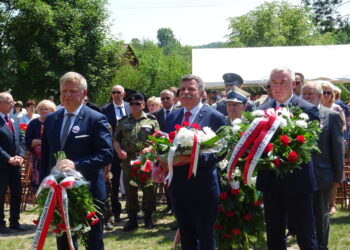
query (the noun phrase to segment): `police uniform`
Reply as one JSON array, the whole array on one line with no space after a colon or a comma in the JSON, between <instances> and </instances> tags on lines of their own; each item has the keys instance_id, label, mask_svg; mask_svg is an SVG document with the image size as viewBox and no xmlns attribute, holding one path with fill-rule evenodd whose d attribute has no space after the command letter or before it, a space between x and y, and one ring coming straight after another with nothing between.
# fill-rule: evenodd
<instances>
[{"instance_id":1,"label":"police uniform","mask_svg":"<svg viewBox=\"0 0 350 250\"><path fill-rule=\"evenodd\" d=\"M131 220L131 227L127 226L128 222L124 227L124 231L129 231L137 227L136 215L139 210L138 193L138 187L132 186L130 183L131 178L130 174L131 172L130 161L137 159L137 154L145 148L149 146L148 142L148 136L152 134L155 130L159 130L159 125L156 119L153 115L142 112L141 118L136 120L131 114L122 118L118 122L114 139L120 143L121 147L127 154L127 158L122 161L123 179L126 197L126 209L129 219L129 223ZM143 193L142 202L142 210L145 214L145 221L146 227L150 226L149 228L153 227L153 222L149 221L152 225L147 225L147 219L151 221L151 217L156 205L156 198L153 185L139 185ZM130 103L133 99L133 95L129 100ZM146 180L147 183L152 180ZM136 100L142 99L140 98Z\"/></svg>"}]
</instances>

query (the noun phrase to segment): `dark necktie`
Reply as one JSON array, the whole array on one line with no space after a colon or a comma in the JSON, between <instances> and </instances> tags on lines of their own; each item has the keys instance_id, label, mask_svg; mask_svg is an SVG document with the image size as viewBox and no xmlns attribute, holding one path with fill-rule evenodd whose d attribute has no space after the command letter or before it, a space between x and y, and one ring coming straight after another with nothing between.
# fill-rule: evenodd
<instances>
[{"instance_id":1,"label":"dark necktie","mask_svg":"<svg viewBox=\"0 0 350 250\"><path fill-rule=\"evenodd\" d=\"M123 117L124 115L122 107L119 106L117 107L119 111L120 117Z\"/></svg>"},{"instance_id":2,"label":"dark necktie","mask_svg":"<svg viewBox=\"0 0 350 250\"><path fill-rule=\"evenodd\" d=\"M71 118L72 118L74 114L70 113L67 113L66 115L67 117L66 122L65 122L61 137L61 148L62 150L64 146L68 135L69 134L69 130L71 122Z\"/></svg>"},{"instance_id":3,"label":"dark necktie","mask_svg":"<svg viewBox=\"0 0 350 250\"><path fill-rule=\"evenodd\" d=\"M13 125L12 124L8 116L9 115L5 115L5 120L8 127L13 134L14 132Z\"/></svg>"},{"instance_id":4,"label":"dark necktie","mask_svg":"<svg viewBox=\"0 0 350 250\"><path fill-rule=\"evenodd\" d=\"M192 113L188 111L184 113L186 114L183 116L185 116L184 121L185 122L189 122L189 119L192 114Z\"/></svg>"},{"instance_id":5,"label":"dark necktie","mask_svg":"<svg viewBox=\"0 0 350 250\"><path fill-rule=\"evenodd\" d=\"M170 111L168 110L166 110L165 113L164 122L166 120L168 116Z\"/></svg>"}]
</instances>

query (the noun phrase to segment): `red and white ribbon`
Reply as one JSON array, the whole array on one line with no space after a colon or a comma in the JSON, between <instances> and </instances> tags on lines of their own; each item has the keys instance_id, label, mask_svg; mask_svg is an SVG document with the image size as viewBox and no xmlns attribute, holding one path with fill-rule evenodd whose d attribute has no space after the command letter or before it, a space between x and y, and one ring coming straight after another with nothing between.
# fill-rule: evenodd
<instances>
[{"instance_id":1,"label":"red and white ribbon","mask_svg":"<svg viewBox=\"0 0 350 250\"><path fill-rule=\"evenodd\" d=\"M192 151L191 155L190 164L188 175L188 181L191 177L193 173L194 176L196 176L197 171L198 159L199 157L200 141L196 133L194 133L193 140L193 144Z\"/></svg>"},{"instance_id":2,"label":"red and white ribbon","mask_svg":"<svg viewBox=\"0 0 350 250\"><path fill-rule=\"evenodd\" d=\"M250 185L251 185L251 177L259 160L267 145L270 141L274 134L277 130L283 118L279 116L281 113L282 109L279 108L275 110L271 109L265 111L265 117L255 118L239 141L236 146L232 154L228 165L229 167L227 170L229 181L231 181L232 177L232 173L240 157L242 157L251 145L248 156L245 163L243 175L244 183Z\"/></svg>"},{"instance_id":3,"label":"red and white ribbon","mask_svg":"<svg viewBox=\"0 0 350 250\"><path fill-rule=\"evenodd\" d=\"M64 226L70 250L74 250L70 228L69 220L68 207L68 199L66 189L73 189L75 177L70 177L64 178L58 185L57 181L53 175L50 175L44 179L41 185L41 187L38 191L42 191L42 188L46 188L50 189L46 199L45 203L35 235L33 244L32 249L43 249L48 231L50 226L57 203L58 203Z\"/></svg>"},{"instance_id":4,"label":"red and white ribbon","mask_svg":"<svg viewBox=\"0 0 350 250\"><path fill-rule=\"evenodd\" d=\"M151 170L153 165L151 161L147 159L143 165L141 166L141 170L147 173L149 173ZM132 166L137 165L141 165L142 163L141 159L138 159L130 161L130 165Z\"/></svg>"}]
</instances>

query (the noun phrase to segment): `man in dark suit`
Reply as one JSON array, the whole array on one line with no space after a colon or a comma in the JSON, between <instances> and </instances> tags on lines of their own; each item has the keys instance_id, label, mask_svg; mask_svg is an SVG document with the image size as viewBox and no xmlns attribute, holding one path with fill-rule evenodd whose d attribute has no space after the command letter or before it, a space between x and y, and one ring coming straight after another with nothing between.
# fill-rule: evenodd
<instances>
[{"instance_id":1,"label":"man in dark suit","mask_svg":"<svg viewBox=\"0 0 350 250\"><path fill-rule=\"evenodd\" d=\"M75 169L81 173L90 183L90 188L93 198L97 200L96 204L103 214L103 202L106 197L106 192L103 168L112 161L113 154L111 134L108 128L108 123L105 116L89 108L82 103L87 93L87 84L85 78L80 74L73 72L68 72L60 78L60 98L64 108L48 115L45 121L42 139L41 166L40 178L41 180L50 173L51 168L55 166L60 170L64 172ZM100 249L104 249L103 238L103 223L102 218L100 215L100 222L91 227L87 242L87 249L95 250ZM66 236L67 235L63 235L57 238L57 245L58 249L69 249ZM57 163L54 154L63 150L68 158ZM77 248L77 240L73 239L75 247Z\"/></svg>"},{"instance_id":2,"label":"man in dark suit","mask_svg":"<svg viewBox=\"0 0 350 250\"><path fill-rule=\"evenodd\" d=\"M172 91L167 89L161 91L160 95L161 101L163 108L162 108L152 114L156 117L161 131L164 131L165 127L165 122L167 117L174 107L174 95Z\"/></svg>"},{"instance_id":3,"label":"man in dark suit","mask_svg":"<svg viewBox=\"0 0 350 250\"><path fill-rule=\"evenodd\" d=\"M174 205L176 218L178 222L180 231L182 249L216 249L215 239L213 229L217 214L217 207L219 191L219 186L216 168L219 160L215 153L204 153L199 155L198 165L198 169L196 177L192 176L188 181L187 177L190 160L190 156L180 156L174 163L174 173L173 178L168 190ZM191 124L196 123L201 127L209 126L214 132L220 127L225 125L225 117L215 110L206 105L202 104L201 99L204 94L204 83L200 77L193 75L187 75L182 78L179 97L183 107L170 113L166 121L166 132L174 131L174 125L187 121Z\"/></svg>"},{"instance_id":4,"label":"man in dark suit","mask_svg":"<svg viewBox=\"0 0 350 250\"><path fill-rule=\"evenodd\" d=\"M293 222L293 227L295 228L298 244L301 249L318 249L315 234L314 218L312 200L312 195L317 187L313 170L312 162L307 164L303 164L299 170L295 170L293 173L283 177L276 177L273 171L269 170L260 170L258 174L256 186L263 194L265 216L267 239L267 244L269 249L286 249L285 235L287 214L289 220ZM311 120L319 119L319 113L317 107L293 95L293 89L295 84L293 72L286 68L275 68L270 75L270 83L272 94L275 99L261 106L259 109L275 108L279 106L299 106L304 112L308 114Z\"/></svg>"},{"instance_id":5,"label":"man in dark suit","mask_svg":"<svg viewBox=\"0 0 350 250\"><path fill-rule=\"evenodd\" d=\"M125 97L125 91L122 85L115 85L112 89L111 93L112 97L112 102L106 105L101 108L103 113L105 114L112 129L112 135L114 135L116 128L117 121L123 117L130 114L130 107L128 102L124 102L123 98ZM111 200L112 206L112 210L114 217L115 223L120 221L121 208L121 204L119 201L119 189L120 185L121 165L121 161L117 155L115 151L114 152L113 160L111 166L111 172L113 176L112 179Z\"/></svg>"},{"instance_id":6,"label":"man in dark suit","mask_svg":"<svg viewBox=\"0 0 350 250\"><path fill-rule=\"evenodd\" d=\"M329 211L329 207L330 191L334 183L340 184L343 178L344 156L344 146L342 128L342 121L339 112L334 111L321 105L321 100L323 92L321 84L314 82L306 82L301 90L302 98L307 101L319 107L320 117L320 126L322 131L319 137L318 146L322 153L313 155L313 163L318 189L314 193L314 205L316 233L318 244L320 250L328 250L328 241L330 224Z\"/></svg>"},{"instance_id":7,"label":"man in dark suit","mask_svg":"<svg viewBox=\"0 0 350 250\"><path fill-rule=\"evenodd\" d=\"M1 170L0 179L0 232L5 234L11 232L6 226L4 211L5 196L8 186L10 190L10 229L19 230L25 230L25 228L19 224L20 214L21 192L21 165L23 161L24 149L24 139L21 134L18 119L9 117L9 114L14 105L13 97L7 92L0 93L0 172Z\"/></svg>"}]
</instances>

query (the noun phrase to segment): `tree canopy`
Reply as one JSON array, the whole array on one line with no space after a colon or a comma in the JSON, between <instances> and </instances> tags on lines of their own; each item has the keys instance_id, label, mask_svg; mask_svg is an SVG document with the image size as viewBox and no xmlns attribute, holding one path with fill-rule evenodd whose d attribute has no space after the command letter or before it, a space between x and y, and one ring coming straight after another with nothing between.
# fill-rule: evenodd
<instances>
[{"instance_id":1,"label":"tree canopy","mask_svg":"<svg viewBox=\"0 0 350 250\"><path fill-rule=\"evenodd\" d=\"M49 95L55 95L58 91L58 80L66 71L75 71L84 75L87 79L89 86L89 95L94 96L98 91L99 87L110 83L114 76L116 69L119 65L119 52L122 44L107 36L108 28L106 21L108 14L106 7L106 0L25 0L9 0L0 2L0 39L1 44L0 59L1 66L0 73L0 85L3 90L11 89L15 97L20 99L33 98L45 98Z\"/></svg>"},{"instance_id":2,"label":"tree canopy","mask_svg":"<svg viewBox=\"0 0 350 250\"><path fill-rule=\"evenodd\" d=\"M254 10L242 16L230 18L228 40L229 47L250 47L273 46L287 46L306 45L331 44L335 42L334 38L330 33L320 34L319 30L312 20L312 13L306 8L302 6L295 6L285 2L265 2Z\"/></svg>"}]
</instances>

